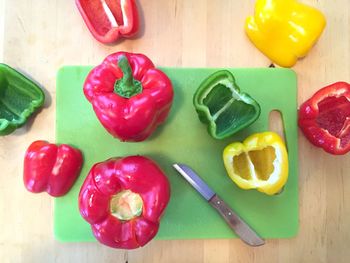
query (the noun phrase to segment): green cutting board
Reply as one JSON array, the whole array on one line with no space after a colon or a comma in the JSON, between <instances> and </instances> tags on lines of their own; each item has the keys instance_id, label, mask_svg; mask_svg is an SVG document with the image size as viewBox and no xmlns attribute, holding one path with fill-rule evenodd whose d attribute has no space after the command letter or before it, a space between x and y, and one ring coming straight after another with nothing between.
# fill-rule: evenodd
<instances>
[{"instance_id":1,"label":"green cutting board","mask_svg":"<svg viewBox=\"0 0 350 263\"><path fill-rule=\"evenodd\" d=\"M54 216L54 228L55 236L58 240L71 242L94 241L89 224L83 220L78 211L78 193L85 178L93 164L115 156L144 155L154 159L166 173L171 183L171 199L162 219L160 228L156 238L163 239L234 238L234 234L215 210L171 167L176 162L188 164L250 225L264 238L287 238L296 235L298 228L298 171L297 148L297 94L295 73L288 69L229 69L235 76L238 84L244 92L251 94L261 105L261 116L255 123L238 134L221 141L211 138L206 131L206 126L199 122L197 115L192 104L192 96L202 80L219 68L162 68L172 81L175 94L173 106L166 122L145 142L133 143L121 142L111 136L100 124L90 104L85 98L83 92L83 83L91 67L85 66L71 66L60 69L57 78L56 129L57 143L68 143L83 150L85 161L80 177L66 196L55 199ZM290 163L289 178L284 190L280 195L268 196L254 190L241 190L227 177L222 160L222 152L225 146L234 141L240 141L254 132L262 132L268 129L269 113L273 110L278 110L282 113Z\"/></svg>"}]
</instances>

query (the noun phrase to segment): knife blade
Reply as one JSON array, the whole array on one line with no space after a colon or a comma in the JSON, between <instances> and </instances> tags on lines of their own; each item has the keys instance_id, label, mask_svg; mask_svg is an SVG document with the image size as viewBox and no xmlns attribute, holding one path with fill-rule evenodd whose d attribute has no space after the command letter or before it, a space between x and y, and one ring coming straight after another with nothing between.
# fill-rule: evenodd
<instances>
[{"instance_id":1,"label":"knife blade","mask_svg":"<svg viewBox=\"0 0 350 263\"><path fill-rule=\"evenodd\" d=\"M246 243L251 246L259 246L265 243L263 239L246 223L238 216L236 212L231 209L198 175L188 166L184 164L176 164L178 163L172 165L178 173L179 172L218 212L223 217L227 223L241 239Z\"/></svg>"}]
</instances>

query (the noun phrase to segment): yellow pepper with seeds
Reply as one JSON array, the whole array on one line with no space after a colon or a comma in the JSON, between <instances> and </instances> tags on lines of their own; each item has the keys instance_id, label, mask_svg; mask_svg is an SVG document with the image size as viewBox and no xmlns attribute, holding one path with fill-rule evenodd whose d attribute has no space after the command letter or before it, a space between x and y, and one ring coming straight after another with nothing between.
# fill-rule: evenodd
<instances>
[{"instance_id":1,"label":"yellow pepper with seeds","mask_svg":"<svg viewBox=\"0 0 350 263\"><path fill-rule=\"evenodd\" d=\"M304 57L317 41L323 31L326 24L326 20L323 14L313 7L303 4L296 0L256 0L255 11L254 16L249 16L246 21L245 30L249 38L256 47L275 63L283 67L290 67L294 65L298 59Z\"/></svg>"},{"instance_id":2,"label":"yellow pepper with seeds","mask_svg":"<svg viewBox=\"0 0 350 263\"><path fill-rule=\"evenodd\" d=\"M287 182L288 176L288 154L284 143L281 137L277 134L273 132L263 132L254 134L245 139L243 143L237 142L230 144L224 149L223 156L224 165L229 176L241 189L255 189L266 194L271 195L279 193Z\"/></svg>"}]
</instances>

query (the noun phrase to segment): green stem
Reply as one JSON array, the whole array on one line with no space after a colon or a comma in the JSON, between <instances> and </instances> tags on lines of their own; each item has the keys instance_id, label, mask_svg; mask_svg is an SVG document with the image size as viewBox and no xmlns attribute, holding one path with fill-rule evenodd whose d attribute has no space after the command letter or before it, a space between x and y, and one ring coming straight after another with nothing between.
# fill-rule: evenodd
<instances>
[{"instance_id":1,"label":"green stem","mask_svg":"<svg viewBox=\"0 0 350 263\"><path fill-rule=\"evenodd\" d=\"M117 80L114 85L114 92L119 95L126 98L129 98L136 95L141 93L142 91L142 84L139 80L134 79L131 67L128 60L125 55L121 55L118 59L118 65L120 69L121 69L123 73L123 77L122 78Z\"/></svg>"}]
</instances>

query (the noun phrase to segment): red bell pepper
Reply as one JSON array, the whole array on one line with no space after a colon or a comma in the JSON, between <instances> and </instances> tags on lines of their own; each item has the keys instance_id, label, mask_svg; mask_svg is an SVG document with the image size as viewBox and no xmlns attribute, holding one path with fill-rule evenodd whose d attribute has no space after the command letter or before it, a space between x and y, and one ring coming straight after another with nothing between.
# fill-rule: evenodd
<instances>
[{"instance_id":1,"label":"red bell pepper","mask_svg":"<svg viewBox=\"0 0 350 263\"><path fill-rule=\"evenodd\" d=\"M38 193L45 191L50 195L56 197L65 195L70 189L79 175L82 166L83 158L81 152L77 149L65 144L57 145L49 143L45 141L35 141L30 145L25 154L24 163L24 172L23 177L25 186L29 192Z\"/></svg>"},{"instance_id":2,"label":"red bell pepper","mask_svg":"<svg viewBox=\"0 0 350 263\"><path fill-rule=\"evenodd\" d=\"M84 84L84 93L86 97L92 104L95 112L99 120L109 133L123 141L142 141L149 137L159 124L164 122L170 110L173 99L173 90L171 82L167 76L161 71L155 68L151 60L144 55L122 52L118 52L108 56L103 62L92 70L87 77Z\"/></svg>"},{"instance_id":3,"label":"red bell pepper","mask_svg":"<svg viewBox=\"0 0 350 263\"><path fill-rule=\"evenodd\" d=\"M120 36L127 37L133 36L138 30L139 24L137 7L134 0L76 0L76 4L88 28L94 37L99 41L106 44L116 42Z\"/></svg>"},{"instance_id":4,"label":"red bell pepper","mask_svg":"<svg viewBox=\"0 0 350 263\"><path fill-rule=\"evenodd\" d=\"M144 245L150 241L157 233L160 219L168 203L170 196L170 188L167 177L163 173L159 167L151 160L142 156L131 156L122 158L113 158L100 163L95 164L91 169L80 191L79 198L79 206L81 215L87 222L91 224L92 231L97 240L103 244L115 248L133 249Z\"/></svg>"},{"instance_id":5,"label":"red bell pepper","mask_svg":"<svg viewBox=\"0 0 350 263\"><path fill-rule=\"evenodd\" d=\"M350 84L343 82L337 82L321 89L314 94L310 99L303 103L299 111L299 126L309 141L318 147L322 147L326 152L337 155L346 154L350 149Z\"/></svg>"}]
</instances>

